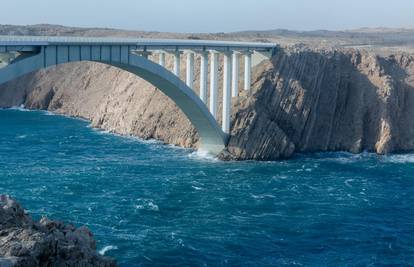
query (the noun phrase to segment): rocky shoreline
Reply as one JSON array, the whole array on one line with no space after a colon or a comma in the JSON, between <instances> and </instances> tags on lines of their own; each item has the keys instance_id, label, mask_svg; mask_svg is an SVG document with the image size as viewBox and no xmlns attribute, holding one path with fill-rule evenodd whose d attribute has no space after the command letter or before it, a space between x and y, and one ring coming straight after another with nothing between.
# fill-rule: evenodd
<instances>
[{"instance_id":1,"label":"rocky shoreline","mask_svg":"<svg viewBox=\"0 0 414 267\"><path fill-rule=\"evenodd\" d=\"M88 228L84 227L75 228L74 226L57 221L53 221L45 217L39 221L35 221L24 211L23 207L10 197L5 195L0 195L0 266L8 267L57 266L81 266L86 267L90 266L107 267L117 267L116 260L100 255L96 251L96 242L93 237L93 235Z\"/></svg>"},{"instance_id":2,"label":"rocky shoreline","mask_svg":"<svg viewBox=\"0 0 414 267\"><path fill-rule=\"evenodd\" d=\"M382 154L414 150L414 91L414 55L401 53L385 57L361 50L349 49L312 49L305 46L293 46L280 49L272 59L264 61L254 69L252 94L241 91L239 97L233 99L231 134L228 149L219 156L225 160L276 160L290 157L297 152L346 151L356 153L367 151ZM196 131L185 116L172 101L151 85L139 78L115 68L96 63L82 63L66 64L28 75L0 87L0 107L23 106L29 109L41 109L89 120L93 126L123 135L131 135L146 139L156 139L172 144L184 147L197 148L199 138ZM172 58L167 59L167 67L172 68Z\"/></svg>"}]
</instances>

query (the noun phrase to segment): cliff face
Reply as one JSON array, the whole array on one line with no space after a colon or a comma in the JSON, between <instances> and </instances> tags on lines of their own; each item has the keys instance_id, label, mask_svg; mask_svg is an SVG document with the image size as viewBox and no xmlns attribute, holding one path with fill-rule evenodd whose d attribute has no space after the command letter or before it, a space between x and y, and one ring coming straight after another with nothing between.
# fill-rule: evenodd
<instances>
[{"instance_id":1,"label":"cliff face","mask_svg":"<svg viewBox=\"0 0 414 267\"><path fill-rule=\"evenodd\" d=\"M222 156L238 159L274 159L291 156L293 152L334 151L348 151L356 153L366 150L381 154L397 151L406 151L414 149L414 84L414 56L401 55L384 58L357 51L325 51L321 52L291 49L281 51L270 61L263 64L256 71L254 95L250 98L242 100L233 116L234 125L228 149L231 154Z\"/></svg>"},{"instance_id":2,"label":"cliff face","mask_svg":"<svg viewBox=\"0 0 414 267\"><path fill-rule=\"evenodd\" d=\"M249 97L243 91L238 99L233 99L232 127L228 150L222 153L221 158L242 160L247 159L270 160L289 157L295 152L330 151L348 151L356 153L366 150L381 153L414 150L414 58L410 55L394 55L386 58L354 50L334 51L321 51L292 47L280 50L273 58L256 67L253 75L254 89ZM185 147L197 147L198 134L175 104L160 92L144 81L120 70L95 63L74 63L60 66L23 77L0 87L0 108L24 104L27 108L46 109L56 112L89 119L93 126L128 135L134 135L144 138L154 138Z\"/></svg>"}]
</instances>

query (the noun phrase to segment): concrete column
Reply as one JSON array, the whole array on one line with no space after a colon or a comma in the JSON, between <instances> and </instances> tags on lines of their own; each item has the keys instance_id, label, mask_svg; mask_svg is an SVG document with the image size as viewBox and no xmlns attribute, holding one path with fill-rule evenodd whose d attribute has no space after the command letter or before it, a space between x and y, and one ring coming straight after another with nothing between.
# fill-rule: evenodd
<instances>
[{"instance_id":1,"label":"concrete column","mask_svg":"<svg viewBox=\"0 0 414 267\"><path fill-rule=\"evenodd\" d=\"M159 55L159 65L163 66L164 68L165 66L165 54L164 52L160 52Z\"/></svg>"},{"instance_id":2,"label":"concrete column","mask_svg":"<svg viewBox=\"0 0 414 267\"><path fill-rule=\"evenodd\" d=\"M181 53L180 51L176 51L174 54L174 69L173 71L176 76L180 77L180 57Z\"/></svg>"},{"instance_id":3,"label":"concrete column","mask_svg":"<svg viewBox=\"0 0 414 267\"><path fill-rule=\"evenodd\" d=\"M188 54L187 52L187 57L186 74L186 83L188 87L193 88L194 78L194 53L190 52Z\"/></svg>"},{"instance_id":4,"label":"concrete column","mask_svg":"<svg viewBox=\"0 0 414 267\"><path fill-rule=\"evenodd\" d=\"M251 89L251 84L252 60L252 51L251 53L250 51L245 53L245 58L244 83L244 90L250 91Z\"/></svg>"},{"instance_id":5,"label":"concrete column","mask_svg":"<svg viewBox=\"0 0 414 267\"><path fill-rule=\"evenodd\" d=\"M207 52L203 52L199 55L201 56L200 69L200 97L202 101L206 104L207 104L207 89L208 69L208 54Z\"/></svg>"},{"instance_id":6,"label":"concrete column","mask_svg":"<svg viewBox=\"0 0 414 267\"><path fill-rule=\"evenodd\" d=\"M238 96L239 72L239 53L236 51L233 52L232 61L232 97L236 97Z\"/></svg>"},{"instance_id":7,"label":"concrete column","mask_svg":"<svg viewBox=\"0 0 414 267\"><path fill-rule=\"evenodd\" d=\"M210 111L212 115L216 120L217 118L217 112L218 92L217 94L218 88L218 63L219 65L218 58L218 53L212 50L211 55L211 63L210 68L211 66L210 75L210 106L209 104Z\"/></svg>"},{"instance_id":8,"label":"concrete column","mask_svg":"<svg viewBox=\"0 0 414 267\"><path fill-rule=\"evenodd\" d=\"M222 128L223 132L228 133L230 132L230 127L231 107L231 87L232 69L231 71L232 63L232 54L230 53L225 53L224 56L223 77L223 99Z\"/></svg>"}]
</instances>

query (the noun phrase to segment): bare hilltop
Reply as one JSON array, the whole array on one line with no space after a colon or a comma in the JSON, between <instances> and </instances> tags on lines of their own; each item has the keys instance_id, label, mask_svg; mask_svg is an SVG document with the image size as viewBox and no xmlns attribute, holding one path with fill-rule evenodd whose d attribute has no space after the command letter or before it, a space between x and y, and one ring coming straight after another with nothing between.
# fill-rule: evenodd
<instances>
[{"instance_id":1,"label":"bare hilltop","mask_svg":"<svg viewBox=\"0 0 414 267\"><path fill-rule=\"evenodd\" d=\"M0 35L27 35L119 37L201 39L271 42L280 43L280 48L272 58L255 67L253 75L253 92L249 95L241 91L240 96L232 100L232 126L228 149L221 154L221 159L247 160L273 160L290 157L297 152L332 151L347 151L355 153L369 151L381 154L414 150L414 54L414 29L392 29L382 28L341 31L311 31L305 32L284 30L250 31L230 33L167 33L94 28L79 28L50 25L16 26L0 24ZM33 109L44 109L90 120L93 126L126 135L134 135L146 139L153 138L184 147L198 147L198 134L176 105L158 90L143 80L121 70L96 63L71 63L30 74L0 87L0 107L23 105ZM167 58L167 68L172 68L172 58Z\"/></svg>"}]
</instances>

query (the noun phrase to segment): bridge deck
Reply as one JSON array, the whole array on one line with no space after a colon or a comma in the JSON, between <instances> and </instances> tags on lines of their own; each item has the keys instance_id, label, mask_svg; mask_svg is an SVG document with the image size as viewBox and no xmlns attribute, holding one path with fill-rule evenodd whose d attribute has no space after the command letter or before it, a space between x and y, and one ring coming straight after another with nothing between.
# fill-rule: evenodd
<instances>
[{"instance_id":1,"label":"bridge deck","mask_svg":"<svg viewBox=\"0 0 414 267\"><path fill-rule=\"evenodd\" d=\"M213 50L217 49L222 50L244 50L269 51L276 47L277 45L273 43L238 42L226 41L202 40L187 40L165 39L150 39L128 38L110 38L80 37L63 37L29 36L0 36L0 46L6 47L15 46L21 46L29 48L34 46L65 45L119 45L123 46L127 45L142 48L144 47L150 50L174 48L185 49L196 49Z\"/></svg>"}]
</instances>

